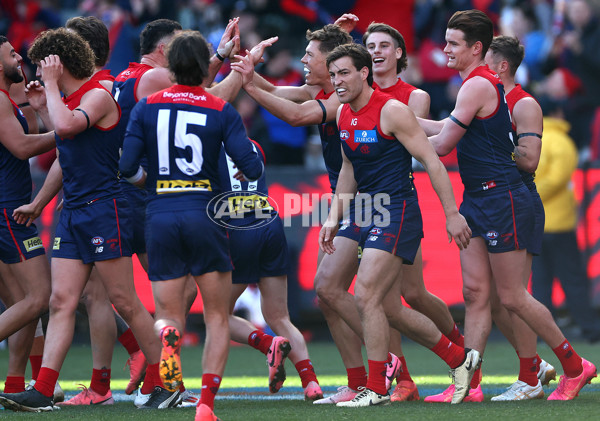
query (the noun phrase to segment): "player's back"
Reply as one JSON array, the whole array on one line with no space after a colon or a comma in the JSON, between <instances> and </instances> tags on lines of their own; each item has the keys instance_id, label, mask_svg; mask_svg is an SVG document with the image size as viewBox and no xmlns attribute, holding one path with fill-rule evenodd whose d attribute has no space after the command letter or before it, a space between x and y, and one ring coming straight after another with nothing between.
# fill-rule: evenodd
<instances>
[{"instance_id":1,"label":"player's back","mask_svg":"<svg viewBox=\"0 0 600 421\"><path fill-rule=\"evenodd\" d=\"M232 157L238 168L251 179L258 178L262 173L263 166L248 140L239 115L231 105L207 92L201 87L174 85L174 86L151 95L141 100L132 111L127 131L126 138L133 137L144 143L144 151L148 161L148 173L146 185L149 191L148 212L165 207L203 208L219 189L218 160L223 143L228 155Z\"/></svg>"}]
</instances>

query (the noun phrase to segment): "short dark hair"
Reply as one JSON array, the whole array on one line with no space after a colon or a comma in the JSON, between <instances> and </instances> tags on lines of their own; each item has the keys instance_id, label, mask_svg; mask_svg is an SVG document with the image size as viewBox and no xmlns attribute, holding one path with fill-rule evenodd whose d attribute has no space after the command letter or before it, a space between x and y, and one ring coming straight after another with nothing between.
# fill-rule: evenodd
<instances>
[{"instance_id":1,"label":"short dark hair","mask_svg":"<svg viewBox=\"0 0 600 421\"><path fill-rule=\"evenodd\" d=\"M95 56L89 45L80 35L65 28L58 28L44 31L38 35L28 50L28 57L33 63L38 63L48 56L53 54L58 55L62 64L71 74L75 79L82 79L90 77L94 71Z\"/></svg>"},{"instance_id":2,"label":"short dark hair","mask_svg":"<svg viewBox=\"0 0 600 421\"><path fill-rule=\"evenodd\" d=\"M464 34L464 39L469 47L470 47L478 41L482 42L482 58L484 57L493 39L493 24L489 17L484 12L474 9L469 10L455 12L450 19L447 26L448 29L454 29L462 31Z\"/></svg>"},{"instance_id":3,"label":"short dark hair","mask_svg":"<svg viewBox=\"0 0 600 421\"><path fill-rule=\"evenodd\" d=\"M182 85L195 86L200 86L208 74L208 69L210 57L210 51L206 41L200 32L188 30L180 33L175 36L169 44L166 55L168 62L168 68L174 75L177 83Z\"/></svg>"},{"instance_id":4,"label":"short dark hair","mask_svg":"<svg viewBox=\"0 0 600 421\"><path fill-rule=\"evenodd\" d=\"M389 25L382 23L372 22L368 27L362 38L363 45L367 46L366 45L367 40L370 35L377 32L386 33L394 40L396 48L402 48L402 54L401 58L397 60L397 68L396 73L402 72L407 66L407 59L406 46L405 41L401 33L397 30Z\"/></svg>"},{"instance_id":5,"label":"short dark hair","mask_svg":"<svg viewBox=\"0 0 600 421\"><path fill-rule=\"evenodd\" d=\"M353 43L352 37L338 26L333 24L326 24L323 28L313 31L307 29L306 38L309 41L315 40L316 41L320 41L319 49L322 53L326 54L330 52L340 45L351 43Z\"/></svg>"},{"instance_id":6,"label":"short dark hair","mask_svg":"<svg viewBox=\"0 0 600 421\"><path fill-rule=\"evenodd\" d=\"M109 33L107 28L103 22L98 18L94 16L89 16L85 17L77 16L69 19L66 23L65 27L73 30L80 35L83 39L87 41L95 55L95 63L96 67L103 67L106 63L110 54L109 37Z\"/></svg>"},{"instance_id":7,"label":"short dark hair","mask_svg":"<svg viewBox=\"0 0 600 421\"><path fill-rule=\"evenodd\" d=\"M359 44L351 43L353 44L345 44L337 47L327 55L326 62L328 69L332 62L346 56L350 57L354 66L358 70L360 70L366 66L369 72L367 79L369 86L372 86L373 82L372 67L372 59L370 54L365 47Z\"/></svg>"},{"instance_id":8,"label":"short dark hair","mask_svg":"<svg viewBox=\"0 0 600 421\"><path fill-rule=\"evenodd\" d=\"M489 48L492 53L501 57L507 61L509 66L509 72L511 76L514 76L524 57L524 48L516 37L503 36L499 36L494 38Z\"/></svg>"},{"instance_id":9,"label":"short dark hair","mask_svg":"<svg viewBox=\"0 0 600 421\"><path fill-rule=\"evenodd\" d=\"M8 42L8 38L4 37L6 36L0 35L0 45L2 45L7 42Z\"/></svg>"},{"instance_id":10,"label":"short dark hair","mask_svg":"<svg viewBox=\"0 0 600 421\"><path fill-rule=\"evenodd\" d=\"M158 19L148 23L141 32L140 37L140 54L144 55L152 53L158 45L160 40L167 36L171 35L176 31L182 30L182 26L178 22L168 19Z\"/></svg>"}]
</instances>

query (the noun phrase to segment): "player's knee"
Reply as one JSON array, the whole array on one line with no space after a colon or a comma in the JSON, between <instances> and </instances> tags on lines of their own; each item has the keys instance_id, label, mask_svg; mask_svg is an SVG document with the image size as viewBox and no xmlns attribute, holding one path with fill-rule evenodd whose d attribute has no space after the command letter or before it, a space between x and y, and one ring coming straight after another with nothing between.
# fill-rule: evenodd
<instances>
[{"instance_id":1,"label":"player's knee","mask_svg":"<svg viewBox=\"0 0 600 421\"><path fill-rule=\"evenodd\" d=\"M403 297L407 304L411 307L417 311L425 306L427 299L426 294L425 296L426 291L422 291L418 290L413 290L403 291Z\"/></svg>"},{"instance_id":2,"label":"player's knee","mask_svg":"<svg viewBox=\"0 0 600 421\"><path fill-rule=\"evenodd\" d=\"M59 312L65 312L74 313L76 310L78 304L78 300L69 294L55 291L53 291L47 304L51 314Z\"/></svg>"},{"instance_id":3,"label":"player's knee","mask_svg":"<svg viewBox=\"0 0 600 421\"><path fill-rule=\"evenodd\" d=\"M473 287L467 285L463 285L463 298L465 302L465 305L473 306L482 305L487 305L488 302L488 298L485 293L481 288Z\"/></svg>"}]
</instances>

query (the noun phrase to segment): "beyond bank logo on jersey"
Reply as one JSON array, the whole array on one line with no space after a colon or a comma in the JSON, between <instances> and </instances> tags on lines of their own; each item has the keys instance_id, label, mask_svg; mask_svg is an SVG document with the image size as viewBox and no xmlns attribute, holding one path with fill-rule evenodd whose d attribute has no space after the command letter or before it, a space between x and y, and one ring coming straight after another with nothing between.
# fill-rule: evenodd
<instances>
[{"instance_id":1,"label":"beyond bank logo on jersey","mask_svg":"<svg viewBox=\"0 0 600 421\"><path fill-rule=\"evenodd\" d=\"M206 211L209 218L219 225L230 229L245 230L258 228L266 225L274 221L277 216L278 205L273 199L262 193L255 191L229 191L218 195L212 198L207 207Z\"/></svg>"},{"instance_id":2,"label":"beyond bank logo on jersey","mask_svg":"<svg viewBox=\"0 0 600 421\"><path fill-rule=\"evenodd\" d=\"M355 130L354 133L354 142L357 143L377 143L378 141L376 130Z\"/></svg>"}]
</instances>

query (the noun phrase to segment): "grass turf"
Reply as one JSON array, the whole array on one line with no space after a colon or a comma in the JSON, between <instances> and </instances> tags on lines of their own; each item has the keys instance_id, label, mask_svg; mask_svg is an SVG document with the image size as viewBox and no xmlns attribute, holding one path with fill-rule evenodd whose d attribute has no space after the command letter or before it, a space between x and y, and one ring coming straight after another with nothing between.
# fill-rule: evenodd
<instances>
[{"instance_id":1,"label":"grass turf","mask_svg":"<svg viewBox=\"0 0 600 421\"><path fill-rule=\"evenodd\" d=\"M504 342L490 342L484 357L484 374L482 386L486 399L484 403L467 403L456 406L441 404L427 404L422 401L390 405L385 407L357 409L344 409L326 405L315 405L302 401L300 381L292 364L287 364L288 379L278 395L269 395L267 387L267 373L264 356L246 346L232 347L221 389L215 405L216 414L223 420L261 420L366 420L373 421L395 419L425 420L456 419L466 420L553 419L591 420L599 418L600 381L596 380L584 388L579 397L572 402L549 402L545 400L499 403L488 401L493 396L501 392L515 380L518 372L518 360L513 350ZM11 417L15 419L41 417L49 419L131 420L193 419L194 408L142 412L136 409L131 402L118 402L112 406L90 407L71 407L45 414L14 413L0 410L0 418ZM422 397L442 391L450 382L445 364L432 353L407 340L403 347L409 369L419 388ZM309 343L309 351L321 384L327 395L346 382L344 368L334 346L329 343ZM88 386L91 375L91 356L89 347L77 346L70 350L60 376L61 385L71 397L76 391L78 382ZM182 349L182 363L186 388L199 392L201 384L201 347L191 347ZM113 360L112 389L115 394L122 393L128 378L128 372L119 369L127 356L123 349L117 346ZM574 347L580 354L596 364L600 363L600 346L575 342ZM540 356L556 366L560 366L552 352L544 345L539 345ZM0 358L6 367L8 351L0 351ZM557 386L553 381L545 390L547 395ZM290 399L273 399L282 396Z\"/></svg>"}]
</instances>

